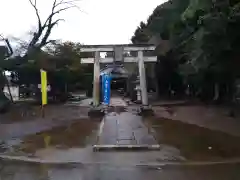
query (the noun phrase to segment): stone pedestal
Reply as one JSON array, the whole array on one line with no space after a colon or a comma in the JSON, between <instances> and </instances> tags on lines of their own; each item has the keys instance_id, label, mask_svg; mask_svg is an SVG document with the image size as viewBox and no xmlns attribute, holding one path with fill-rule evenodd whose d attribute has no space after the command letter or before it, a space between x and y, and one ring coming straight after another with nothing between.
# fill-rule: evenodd
<instances>
[{"instance_id":1,"label":"stone pedestal","mask_svg":"<svg viewBox=\"0 0 240 180\"><path fill-rule=\"evenodd\" d=\"M140 109L139 115L144 116L154 116L154 112L150 106L141 106Z\"/></svg>"},{"instance_id":2,"label":"stone pedestal","mask_svg":"<svg viewBox=\"0 0 240 180\"><path fill-rule=\"evenodd\" d=\"M88 115L90 118L99 118L104 116L105 115L104 108L99 106L97 107L93 107L89 110Z\"/></svg>"}]
</instances>

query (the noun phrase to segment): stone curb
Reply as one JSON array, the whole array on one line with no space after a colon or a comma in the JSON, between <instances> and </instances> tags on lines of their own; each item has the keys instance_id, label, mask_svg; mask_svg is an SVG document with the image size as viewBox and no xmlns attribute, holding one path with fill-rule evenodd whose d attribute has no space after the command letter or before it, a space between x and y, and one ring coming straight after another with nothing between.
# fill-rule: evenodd
<instances>
[{"instance_id":1,"label":"stone curb","mask_svg":"<svg viewBox=\"0 0 240 180\"><path fill-rule=\"evenodd\" d=\"M160 150L160 145L95 145L94 144L93 149L94 152L99 151L151 151L149 150L155 151Z\"/></svg>"},{"instance_id":2,"label":"stone curb","mask_svg":"<svg viewBox=\"0 0 240 180\"><path fill-rule=\"evenodd\" d=\"M130 163L122 164L114 164L116 165L120 165L136 167L154 167L173 166L204 166L223 165L240 164L240 160L239 158L237 159L233 159L218 161L209 161L203 162L199 161L181 162L170 162L148 163L128 164ZM41 164L58 165L65 164L69 164L92 165L112 165L111 163L105 162L88 162L68 161L58 161L44 160L37 158L33 158L24 156L20 156L2 155L0 153L0 160L5 161L12 161L18 163L24 162L25 163Z\"/></svg>"}]
</instances>

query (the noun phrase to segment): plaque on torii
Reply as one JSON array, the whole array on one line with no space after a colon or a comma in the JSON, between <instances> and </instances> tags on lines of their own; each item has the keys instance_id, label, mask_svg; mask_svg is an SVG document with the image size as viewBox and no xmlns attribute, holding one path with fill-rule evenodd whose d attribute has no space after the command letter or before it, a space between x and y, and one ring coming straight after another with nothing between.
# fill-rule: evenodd
<instances>
[{"instance_id":1,"label":"plaque on torii","mask_svg":"<svg viewBox=\"0 0 240 180\"><path fill-rule=\"evenodd\" d=\"M124 55L123 57L124 53L124 50L122 46L115 46L114 49L114 61L116 64L120 64L123 63Z\"/></svg>"}]
</instances>

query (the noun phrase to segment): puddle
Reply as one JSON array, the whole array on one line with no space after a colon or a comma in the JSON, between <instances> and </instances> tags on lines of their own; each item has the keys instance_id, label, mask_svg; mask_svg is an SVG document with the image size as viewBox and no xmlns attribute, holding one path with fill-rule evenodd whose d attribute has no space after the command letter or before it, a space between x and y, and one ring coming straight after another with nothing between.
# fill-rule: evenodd
<instances>
[{"instance_id":1,"label":"puddle","mask_svg":"<svg viewBox=\"0 0 240 180\"><path fill-rule=\"evenodd\" d=\"M41 132L36 134L27 136L23 138L21 143L19 145L15 146L14 147L15 151L18 152L22 152L28 154L33 154L38 150L46 148L52 147L60 149L79 148L83 148L87 146L88 145L92 145L95 143L96 139L96 133L99 126L100 121L99 120L87 119L83 119L79 121L67 126L55 127L50 130L44 131Z\"/></svg>"},{"instance_id":2,"label":"puddle","mask_svg":"<svg viewBox=\"0 0 240 180\"><path fill-rule=\"evenodd\" d=\"M176 148L180 151L181 155L185 157L187 160L208 161L217 161L227 159L240 158L240 137L235 137L219 131L214 131L194 125L186 124L181 122L168 119L160 118L156 118L152 117L154 118L149 118L144 120L146 125L153 128L155 137L160 145L165 144Z\"/></svg>"},{"instance_id":3,"label":"puddle","mask_svg":"<svg viewBox=\"0 0 240 180\"><path fill-rule=\"evenodd\" d=\"M11 110L8 112L4 114L0 114L1 124L6 124L14 122L21 122L26 120L24 119L33 119L33 120L39 117L41 117L41 110L40 106L32 105L20 105L16 104L18 105L12 105Z\"/></svg>"},{"instance_id":4,"label":"puddle","mask_svg":"<svg viewBox=\"0 0 240 180\"><path fill-rule=\"evenodd\" d=\"M21 122L31 122L37 120L41 120L45 119L45 120L49 121L49 119L62 119L63 117L67 119L68 118L77 117L77 118L85 116L86 118L88 110L87 106L81 107L80 107L74 104L71 104L68 106L60 104L56 104L48 105L44 108L45 116L43 119L42 114L42 110L40 106L39 105L23 104L16 104L12 106L10 111L4 114L0 114L1 124L9 124Z\"/></svg>"},{"instance_id":5,"label":"puddle","mask_svg":"<svg viewBox=\"0 0 240 180\"><path fill-rule=\"evenodd\" d=\"M123 112L124 112L128 111L126 109L126 107L122 106L111 106L107 108L107 112L110 113L114 112L115 113L119 114Z\"/></svg>"},{"instance_id":6,"label":"puddle","mask_svg":"<svg viewBox=\"0 0 240 180\"><path fill-rule=\"evenodd\" d=\"M65 104L74 104L80 106L90 106L91 105L93 101L92 98L84 98L86 99L82 99L74 101L69 101Z\"/></svg>"}]
</instances>

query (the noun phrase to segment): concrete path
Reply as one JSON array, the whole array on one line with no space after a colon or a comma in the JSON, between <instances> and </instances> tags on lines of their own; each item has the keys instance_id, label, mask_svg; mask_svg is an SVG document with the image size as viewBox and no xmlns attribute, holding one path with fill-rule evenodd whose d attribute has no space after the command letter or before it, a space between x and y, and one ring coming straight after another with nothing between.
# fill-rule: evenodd
<instances>
[{"instance_id":1,"label":"concrete path","mask_svg":"<svg viewBox=\"0 0 240 180\"><path fill-rule=\"evenodd\" d=\"M148 129L143 123L140 116L137 116L132 114L128 112L123 112L119 114L113 113L111 113L105 116L103 120L103 125L102 130L100 133L98 144L105 145L156 145L157 143L153 136L150 134Z\"/></svg>"},{"instance_id":2,"label":"concrete path","mask_svg":"<svg viewBox=\"0 0 240 180\"><path fill-rule=\"evenodd\" d=\"M141 117L133 114L129 112L119 112L121 113L111 112L113 113L108 113L103 119L102 124L100 130L98 144L101 145L156 145L157 143L153 136L149 132L149 130L144 124ZM122 99L118 98L112 98L111 102L111 106L126 106L126 104Z\"/></svg>"},{"instance_id":3,"label":"concrete path","mask_svg":"<svg viewBox=\"0 0 240 180\"><path fill-rule=\"evenodd\" d=\"M123 107L127 106L127 104L122 98L118 97L112 97L110 101L110 106L125 106Z\"/></svg>"}]
</instances>

